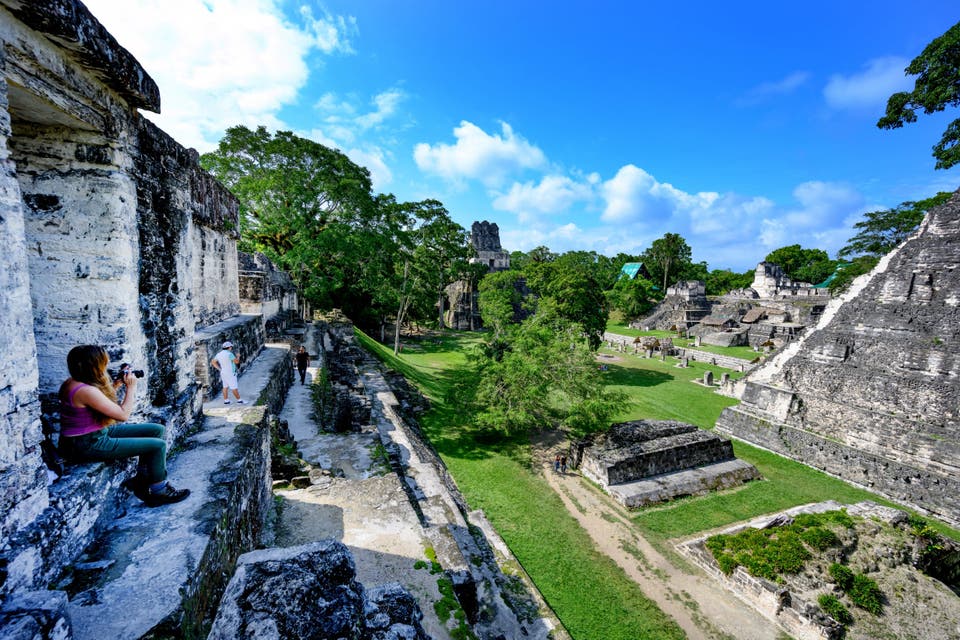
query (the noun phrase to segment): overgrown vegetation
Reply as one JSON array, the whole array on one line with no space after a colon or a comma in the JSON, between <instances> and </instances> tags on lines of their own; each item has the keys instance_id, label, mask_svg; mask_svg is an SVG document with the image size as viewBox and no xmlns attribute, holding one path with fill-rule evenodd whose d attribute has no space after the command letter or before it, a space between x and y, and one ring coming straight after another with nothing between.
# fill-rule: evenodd
<instances>
[{"instance_id":1,"label":"overgrown vegetation","mask_svg":"<svg viewBox=\"0 0 960 640\"><path fill-rule=\"evenodd\" d=\"M800 514L788 525L763 529L747 528L736 534L718 534L707 539L705 545L711 552L723 572L728 575L741 565L752 575L783 583L783 575L799 573L812 555L808 547L820 552L839 543L839 538L827 526L834 523L850 528L854 523L844 511L817 514Z\"/></svg>"},{"instance_id":2,"label":"overgrown vegetation","mask_svg":"<svg viewBox=\"0 0 960 640\"><path fill-rule=\"evenodd\" d=\"M851 623L853 618L846 606L835 596L831 594L822 594L818 596L818 604L824 612L838 622L844 625Z\"/></svg>"}]
</instances>

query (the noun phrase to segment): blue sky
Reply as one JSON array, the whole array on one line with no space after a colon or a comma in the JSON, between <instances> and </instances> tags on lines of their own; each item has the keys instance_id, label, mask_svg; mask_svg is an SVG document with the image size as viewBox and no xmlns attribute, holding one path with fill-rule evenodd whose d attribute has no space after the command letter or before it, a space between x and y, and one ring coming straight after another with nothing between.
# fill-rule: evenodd
<instances>
[{"instance_id":1,"label":"blue sky","mask_svg":"<svg viewBox=\"0 0 960 640\"><path fill-rule=\"evenodd\" d=\"M886 2L723 3L567 2L560 1L340 0L321 3L272 0L88 0L89 8L160 84L163 107L154 120L181 143L205 152L214 148L226 127L239 124L291 130L343 151L372 172L376 191L393 193L401 200L439 199L464 228L479 219L498 223L506 250L528 250L542 244L558 252L581 249L608 254L641 252L665 232L680 233L711 268L750 269L771 250L794 242L836 253L862 213L960 188L960 168L935 172L931 149L958 110L926 116L898 131L880 131L875 125L891 92L913 88L902 69L932 40L960 20L960 7L948 1Z\"/></svg>"}]
</instances>

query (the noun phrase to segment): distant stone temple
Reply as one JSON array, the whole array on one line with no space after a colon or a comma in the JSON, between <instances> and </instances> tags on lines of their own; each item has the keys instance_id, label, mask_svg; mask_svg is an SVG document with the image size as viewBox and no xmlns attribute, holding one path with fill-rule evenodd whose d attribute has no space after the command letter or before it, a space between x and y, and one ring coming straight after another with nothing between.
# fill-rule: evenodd
<instances>
[{"instance_id":1,"label":"distant stone temple","mask_svg":"<svg viewBox=\"0 0 960 640\"><path fill-rule=\"evenodd\" d=\"M667 289L665 297L649 316L631 323L636 328L671 330L701 338L703 343L716 346L753 346L758 348L769 343L779 347L795 339L820 316L830 297L830 290L795 282L785 275L781 267L772 263L762 262L757 266L754 281L749 288L729 292L725 296L707 298L703 281L679 281Z\"/></svg>"},{"instance_id":2,"label":"distant stone temple","mask_svg":"<svg viewBox=\"0 0 960 640\"><path fill-rule=\"evenodd\" d=\"M501 249L498 224L485 221L479 222L475 221L471 228L470 240L476 252L476 257L470 259L470 263L477 263L486 264L490 271L499 271L509 269L510 265L510 254Z\"/></svg>"},{"instance_id":3,"label":"distant stone temple","mask_svg":"<svg viewBox=\"0 0 960 640\"><path fill-rule=\"evenodd\" d=\"M736 384L741 404L724 410L716 425L720 431L777 452L957 524L960 520L960 302L960 273L957 248L960 244L960 191L949 202L930 211L917 232L882 260L871 273L856 280L846 294L831 301L814 328Z\"/></svg>"},{"instance_id":4,"label":"distant stone temple","mask_svg":"<svg viewBox=\"0 0 960 640\"><path fill-rule=\"evenodd\" d=\"M830 297L829 289L815 287L809 283L792 281L779 265L767 262L760 262L756 268L754 280L749 288L756 292L756 297L771 299L780 297L817 296Z\"/></svg>"},{"instance_id":5,"label":"distant stone temple","mask_svg":"<svg viewBox=\"0 0 960 640\"><path fill-rule=\"evenodd\" d=\"M446 290L448 302L444 320L448 327L463 330L476 330L482 327L477 297L477 282L461 280L448 286ZM510 254L502 249L500 241L498 224L485 221L475 221L471 227L470 240L476 255L469 260L471 264L485 264L490 272L506 270L510 268Z\"/></svg>"},{"instance_id":6,"label":"distant stone temple","mask_svg":"<svg viewBox=\"0 0 960 640\"><path fill-rule=\"evenodd\" d=\"M641 420L615 424L606 432L592 436L574 446L572 458L584 476L597 483L616 500L628 508L641 507L683 496L703 494L713 490L732 487L760 477L756 469L748 463L735 458L731 441L692 425L673 421Z\"/></svg>"}]
</instances>

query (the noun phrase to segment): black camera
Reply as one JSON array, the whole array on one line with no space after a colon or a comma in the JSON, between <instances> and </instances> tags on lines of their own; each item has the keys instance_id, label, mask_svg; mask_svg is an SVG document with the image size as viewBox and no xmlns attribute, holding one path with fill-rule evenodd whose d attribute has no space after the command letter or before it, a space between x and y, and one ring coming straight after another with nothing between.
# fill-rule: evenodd
<instances>
[{"instance_id":1,"label":"black camera","mask_svg":"<svg viewBox=\"0 0 960 640\"><path fill-rule=\"evenodd\" d=\"M124 376L128 371L133 374L137 378L144 378L144 370L131 370L129 364L123 363L118 370L108 370L108 373L114 381L121 381L124 377Z\"/></svg>"}]
</instances>

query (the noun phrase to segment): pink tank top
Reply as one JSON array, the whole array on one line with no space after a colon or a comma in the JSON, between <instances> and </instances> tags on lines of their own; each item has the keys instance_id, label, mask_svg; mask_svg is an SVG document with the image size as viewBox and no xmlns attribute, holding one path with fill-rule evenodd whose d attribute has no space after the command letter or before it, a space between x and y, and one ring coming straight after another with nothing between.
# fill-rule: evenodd
<instances>
[{"instance_id":1,"label":"pink tank top","mask_svg":"<svg viewBox=\"0 0 960 640\"><path fill-rule=\"evenodd\" d=\"M104 427L97 422L96 415L89 407L73 407L73 398L78 389L89 385L81 383L72 389L66 402L60 397L60 413L61 435L69 437L80 436L100 430Z\"/></svg>"}]
</instances>

